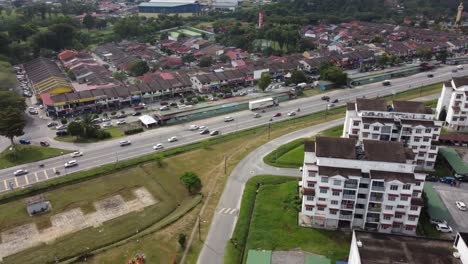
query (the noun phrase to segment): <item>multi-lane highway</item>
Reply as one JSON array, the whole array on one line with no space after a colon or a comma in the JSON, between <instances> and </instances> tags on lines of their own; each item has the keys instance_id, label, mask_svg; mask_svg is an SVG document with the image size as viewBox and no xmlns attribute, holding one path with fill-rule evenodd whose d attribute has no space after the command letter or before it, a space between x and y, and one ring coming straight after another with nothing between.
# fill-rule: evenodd
<instances>
[{"instance_id":1,"label":"multi-lane highway","mask_svg":"<svg viewBox=\"0 0 468 264\"><path fill-rule=\"evenodd\" d=\"M186 124L158 128L141 134L129 136L125 138L132 142L131 146L119 147L119 140L104 141L99 143L87 144L60 143L52 142L52 145L72 150L81 150L85 155L76 159L80 165L67 169L63 168L65 162L72 159L68 154L46 160L0 170L0 192L23 187L56 177L60 177L70 173L95 167L104 164L117 162L118 160L127 159L154 152L152 146L158 143L164 144L165 148L178 146L198 141L210 137L209 135L201 135L197 132L188 130L189 125L194 124L206 126L211 130L217 129L224 134L248 128L267 124L276 112L282 113L282 117L273 118L274 123L288 118L287 113L300 108L299 116L323 110L327 108L327 102L320 99L320 95L311 97L303 98L282 103L279 107L269 109L259 118L254 118L252 111L243 111L230 114L235 120L226 124L223 116L210 118ZM381 82L357 87L351 89L335 90L326 95L340 100L337 105L341 105L360 97L365 97L369 98L379 96L388 95L432 83L449 80L453 76L463 76L468 74L468 69L454 73L450 72L454 67L442 67L432 72L435 76L429 79L426 72L399 79L392 80L392 86L382 87ZM13 176L13 172L19 169L27 169L30 173L17 177ZM167 139L172 136L176 136L180 140L170 144ZM46 164L42 169L38 166L42 163Z\"/></svg>"}]
</instances>

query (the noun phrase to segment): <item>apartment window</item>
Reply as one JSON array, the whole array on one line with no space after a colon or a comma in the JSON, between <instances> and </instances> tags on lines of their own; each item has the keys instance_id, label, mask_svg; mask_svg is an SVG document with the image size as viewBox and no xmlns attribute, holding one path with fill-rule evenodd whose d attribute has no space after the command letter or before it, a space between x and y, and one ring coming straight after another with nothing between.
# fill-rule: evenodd
<instances>
[{"instance_id":1,"label":"apartment window","mask_svg":"<svg viewBox=\"0 0 468 264\"><path fill-rule=\"evenodd\" d=\"M406 207L403 205L397 205L397 208L399 209L403 209Z\"/></svg>"},{"instance_id":2,"label":"apartment window","mask_svg":"<svg viewBox=\"0 0 468 264\"><path fill-rule=\"evenodd\" d=\"M435 156L435 154L431 153L428 155L428 158L434 158Z\"/></svg>"},{"instance_id":3,"label":"apartment window","mask_svg":"<svg viewBox=\"0 0 468 264\"><path fill-rule=\"evenodd\" d=\"M422 133L422 129L417 129L416 128L415 133L418 134Z\"/></svg>"},{"instance_id":4,"label":"apartment window","mask_svg":"<svg viewBox=\"0 0 468 264\"><path fill-rule=\"evenodd\" d=\"M415 221L416 219L416 217L414 216L408 216L408 220L411 221Z\"/></svg>"},{"instance_id":5,"label":"apartment window","mask_svg":"<svg viewBox=\"0 0 468 264\"><path fill-rule=\"evenodd\" d=\"M403 186L403 190L410 190L411 189L411 185L410 184L406 184L404 185Z\"/></svg>"},{"instance_id":6,"label":"apartment window","mask_svg":"<svg viewBox=\"0 0 468 264\"><path fill-rule=\"evenodd\" d=\"M379 135L373 134L372 137L372 139L376 139L375 140L379 139Z\"/></svg>"},{"instance_id":7,"label":"apartment window","mask_svg":"<svg viewBox=\"0 0 468 264\"><path fill-rule=\"evenodd\" d=\"M419 210L418 209L418 207L416 206L412 206L411 205L410 210L415 211Z\"/></svg>"},{"instance_id":8,"label":"apartment window","mask_svg":"<svg viewBox=\"0 0 468 264\"><path fill-rule=\"evenodd\" d=\"M462 95L460 94L456 94L456 99L461 99L462 97Z\"/></svg>"},{"instance_id":9,"label":"apartment window","mask_svg":"<svg viewBox=\"0 0 468 264\"><path fill-rule=\"evenodd\" d=\"M354 217L356 219L362 219L363 217L363 215L361 214L355 214Z\"/></svg>"},{"instance_id":10,"label":"apartment window","mask_svg":"<svg viewBox=\"0 0 468 264\"><path fill-rule=\"evenodd\" d=\"M428 162L425 164L429 167L431 167L435 164L432 162Z\"/></svg>"},{"instance_id":11,"label":"apartment window","mask_svg":"<svg viewBox=\"0 0 468 264\"><path fill-rule=\"evenodd\" d=\"M356 205L356 209L364 209L365 207L365 205L360 203L357 203Z\"/></svg>"},{"instance_id":12,"label":"apartment window","mask_svg":"<svg viewBox=\"0 0 468 264\"><path fill-rule=\"evenodd\" d=\"M425 131L425 133L431 133L431 128L426 128Z\"/></svg>"},{"instance_id":13,"label":"apartment window","mask_svg":"<svg viewBox=\"0 0 468 264\"><path fill-rule=\"evenodd\" d=\"M364 124L364 129L369 129L370 125L368 124Z\"/></svg>"},{"instance_id":14,"label":"apartment window","mask_svg":"<svg viewBox=\"0 0 468 264\"><path fill-rule=\"evenodd\" d=\"M339 180L334 180L333 185L337 186L341 185L341 182L343 181Z\"/></svg>"},{"instance_id":15,"label":"apartment window","mask_svg":"<svg viewBox=\"0 0 468 264\"><path fill-rule=\"evenodd\" d=\"M404 201L408 201L408 197L407 196L403 196L399 198L401 199L399 200Z\"/></svg>"},{"instance_id":16,"label":"apartment window","mask_svg":"<svg viewBox=\"0 0 468 264\"><path fill-rule=\"evenodd\" d=\"M357 135L359 131L360 130L353 129L352 132L352 134Z\"/></svg>"},{"instance_id":17,"label":"apartment window","mask_svg":"<svg viewBox=\"0 0 468 264\"><path fill-rule=\"evenodd\" d=\"M386 210L393 210L393 206L387 205L385 207Z\"/></svg>"},{"instance_id":18,"label":"apartment window","mask_svg":"<svg viewBox=\"0 0 468 264\"><path fill-rule=\"evenodd\" d=\"M327 194L328 190L326 189L320 189L320 193L323 194Z\"/></svg>"},{"instance_id":19,"label":"apartment window","mask_svg":"<svg viewBox=\"0 0 468 264\"><path fill-rule=\"evenodd\" d=\"M369 133L364 133L362 134L363 138L368 138L369 137Z\"/></svg>"},{"instance_id":20,"label":"apartment window","mask_svg":"<svg viewBox=\"0 0 468 264\"><path fill-rule=\"evenodd\" d=\"M307 202L308 201L313 201L314 200L314 196L308 195L306 197Z\"/></svg>"},{"instance_id":21,"label":"apartment window","mask_svg":"<svg viewBox=\"0 0 468 264\"><path fill-rule=\"evenodd\" d=\"M321 180L322 183L328 183L328 179L329 181L328 177L322 177Z\"/></svg>"},{"instance_id":22,"label":"apartment window","mask_svg":"<svg viewBox=\"0 0 468 264\"><path fill-rule=\"evenodd\" d=\"M317 210L319 211L323 211L326 209L323 207L318 207Z\"/></svg>"},{"instance_id":23,"label":"apartment window","mask_svg":"<svg viewBox=\"0 0 468 264\"><path fill-rule=\"evenodd\" d=\"M315 186L315 184L313 183L308 183L307 186L311 188L314 188Z\"/></svg>"},{"instance_id":24,"label":"apartment window","mask_svg":"<svg viewBox=\"0 0 468 264\"><path fill-rule=\"evenodd\" d=\"M326 198L318 198L319 201L326 201Z\"/></svg>"},{"instance_id":25,"label":"apartment window","mask_svg":"<svg viewBox=\"0 0 468 264\"><path fill-rule=\"evenodd\" d=\"M337 205L338 203L338 201L336 200L332 200L331 203L333 205Z\"/></svg>"},{"instance_id":26,"label":"apartment window","mask_svg":"<svg viewBox=\"0 0 468 264\"><path fill-rule=\"evenodd\" d=\"M340 194L340 192L338 191L333 191L332 194L334 196L339 196Z\"/></svg>"},{"instance_id":27,"label":"apartment window","mask_svg":"<svg viewBox=\"0 0 468 264\"><path fill-rule=\"evenodd\" d=\"M382 133L391 133L392 127L390 126L383 126L381 130Z\"/></svg>"},{"instance_id":28,"label":"apartment window","mask_svg":"<svg viewBox=\"0 0 468 264\"><path fill-rule=\"evenodd\" d=\"M355 126L359 126L360 122L358 121L354 121L353 124Z\"/></svg>"},{"instance_id":29,"label":"apartment window","mask_svg":"<svg viewBox=\"0 0 468 264\"><path fill-rule=\"evenodd\" d=\"M458 118L457 117L453 117L452 120L453 121L457 121Z\"/></svg>"},{"instance_id":30,"label":"apartment window","mask_svg":"<svg viewBox=\"0 0 468 264\"><path fill-rule=\"evenodd\" d=\"M316 175L316 173L314 172L309 172L309 175L307 176L311 177L315 177Z\"/></svg>"},{"instance_id":31,"label":"apartment window","mask_svg":"<svg viewBox=\"0 0 468 264\"><path fill-rule=\"evenodd\" d=\"M427 146L424 145L420 146L420 149L426 149L426 147Z\"/></svg>"},{"instance_id":32,"label":"apartment window","mask_svg":"<svg viewBox=\"0 0 468 264\"><path fill-rule=\"evenodd\" d=\"M361 194L359 193L357 197L359 199L366 199L367 195L366 197L366 194Z\"/></svg>"},{"instance_id":33,"label":"apartment window","mask_svg":"<svg viewBox=\"0 0 468 264\"><path fill-rule=\"evenodd\" d=\"M419 152L418 155L420 157L424 157L425 153L423 152Z\"/></svg>"},{"instance_id":34,"label":"apartment window","mask_svg":"<svg viewBox=\"0 0 468 264\"><path fill-rule=\"evenodd\" d=\"M434 128L434 132L440 131L439 130L439 128Z\"/></svg>"},{"instance_id":35,"label":"apartment window","mask_svg":"<svg viewBox=\"0 0 468 264\"><path fill-rule=\"evenodd\" d=\"M391 216L387 215L384 215L383 218L385 220L391 220Z\"/></svg>"},{"instance_id":36,"label":"apartment window","mask_svg":"<svg viewBox=\"0 0 468 264\"><path fill-rule=\"evenodd\" d=\"M313 211L313 207L305 207L305 210L308 211Z\"/></svg>"},{"instance_id":37,"label":"apartment window","mask_svg":"<svg viewBox=\"0 0 468 264\"><path fill-rule=\"evenodd\" d=\"M396 197L392 196L388 196L388 200L391 201L395 201L396 199Z\"/></svg>"},{"instance_id":38,"label":"apartment window","mask_svg":"<svg viewBox=\"0 0 468 264\"><path fill-rule=\"evenodd\" d=\"M412 231L414 228L410 226L406 226L405 229L409 231Z\"/></svg>"},{"instance_id":39,"label":"apartment window","mask_svg":"<svg viewBox=\"0 0 468 264\"><path fill-rule=\"evenodd\" d=\"M421 182L416 182L415 185L417 186L421 186Z\"/></svg>"},{"instance_id":40,"label":"apartment window","mask_svg":"<svg viewBox=\"0 0 468 264\"><path fill-rule=\"evenodd\" d=\"M369 186L369 184L365 183L360 183L359 186L359 188L368 188Z\"/></svg>"},{"instance_id":41,"label":"apartment window","mask_svg":"<svg viewBox=\"0 0 468 264\"><path fill-rule=\"evenodd\" d=\"M415 137L414 140L414 142L420 142L420 138L419 137Z\"/></svg>"},{"instance_id":42,"label":"apartment window","mask_svg":"<svg viewBox=\"0 0 468 264\"><path fill-rule=\"evenodd\" d=\"M375 131L379 131L379 127L378 126L374 126L373 129Z\"/></svg>"},{"instance_id":43,"label":"apartment window","mask_svg":"<svg viewBox=\"0 0 468 264\"><path fill-rule=\"evenodd\" d=\"M390 190L398 190L398 185L391 185L390 188Z\"/></svg>"},{"instance_id":44,"label":"apartment window","mask_svg":"<svg viewBox=\"0 0 468 264\"><path fill-rule=\"evenodd\" d=\"M410 147L414 150L415 150L419 147L415 146Z\"/></svg>"},{"instance_id":45,"label":"apartment window","mask_svg":"<svg viewBox=\"0 0 468 264\"><path fill-rule=\"evenodd\" d=\"M400 219L402 218L402 215L401 214L397 214L396 213L395 218Z\"/></svg>"},{"instance_id":46,"label":"apartment window","mask_svg":"<svg viewBox=\"0 0 468 264\"><path fill-rule=\"evenodd\" d=\"M431 137L424 137L423 140L423 142L429 142L430 138Z\"/></svg>"},{"instance_id":47,"label":"apartment window","mask_svg":"<svg viewBox=\"0 0 468 264\"><path fill-rule=\"evenodd\" d=\"M337 213L337 211L335 210L331 210L329 211L330 215L336 215Z\"/></svg>"}]
</instances>

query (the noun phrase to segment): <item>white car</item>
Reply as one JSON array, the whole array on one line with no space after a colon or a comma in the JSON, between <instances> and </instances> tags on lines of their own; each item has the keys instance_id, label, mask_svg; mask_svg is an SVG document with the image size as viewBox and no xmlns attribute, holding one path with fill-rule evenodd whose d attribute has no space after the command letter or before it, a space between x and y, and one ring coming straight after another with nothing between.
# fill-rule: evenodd
<instances>
[{"instance_id":1,"label":"white car","mask_svg":"<svg viewBox=\"0 0 468 264\"><path fill-rule=\"evenodd\" d=\"M330 103L326 106L329 108L331 108L335 106L335 104L334 103Z\"/></svg>"},{"instance_id":2,"label":"white car","mask_svg":"<svg viewBox=\"0 0 468 264\"><path fill-rule=\"evenodd\" d=\"M119 142L119 144L121 147L129 145L131 145L131 142L128 140L123 140Z\"/></svg>"},{"instance_id":3,"label":"white car","mask_svg":"<svg viewBox=\"0 0 468 264\"><path fill-rule=\"evenodd\" d=\"M174 142L178 141L177 137L173 136L174 137L170 137L168 140L168 142Z\"/></svg>"},{"instance_id":4,"label":"white car","mask_svg":"<svg viewBox=\"0 0 468 264\"><path fill-rule=\"evenodd\" d=\"M460 201L456 201L456 206L457 206L459 210L464 211L466 211L467 210L466 205L465 203Z\"/></svg>"},{"instance_id":5,"label":"white car","mask_svg":"<svg viewBox=\"0 0 468 264\"><path fill-rule=\"evenodd\" d=\"M234 121L234 118L229 116L228 116L224 118L224 122L229 122Z\"/></svg>"},{"instance_id":6,"label":"white car","mask_svg":"<svg viewBox=\"0 0 468 264\"><path fill-rule=\"evenodd\" d=\"M64 164L65 169L66 168L73 167L78 165L79 164L75 161L77 160L72 160L67 162Z\"/></svg>"},{"instance_id":7,"label":"white car","mask_svg":"<svg viewBox=\"0 0 468 264\"><path fill-rule=\"evenodd\" d=\"M121 125L126 124L126 121L124 120L118 120L116 123L117 125Z\"/></svg>"},{"instance_id":8,"label":"white car","mask_svg":"<svg viewBox=\"0 0 468 264\"><path fill-rule=\"evenodd\" d=\"M198 130L202 131L206 129L209 129L205 126L201 126L197 128L199 129Z\"/></svg>"},{"instance_id":9,"label":"white car","mask_svg":"<svg viewBox=\"0 0 468 264\"><path fill-rule=\"evenodd\" d=\"M435 225L439 224L443 224L447 225L448 224L446 220L432 219L431 218L430 223Z\"/></svg>"},{"instance_id":10,"label":"white car","mask_svg":"<svg viewBox=\"0 0 468 264\"><path fill-rule=\"evenodd\" d=\"M451 233L453 231L451 227L446 224L440 224L442 223L438 224L435 227L437 231L445 233Z\"/></svg>"},{"instance_id":11,"label":"white car","mask_svg":"<svg viewBox=\"0 0 468 264\"><path fill-rule=\"evenodd\" d=\"M153 146L154 151L155 150L163 149L164 148L163 144L159 143Z\"/></svg>"},{"instance_id":12,"label":"white car","mask_svg":"<svg viewBox=\"0 0 468 264\"><path fill-rule=\"evenodd\" d=\"M288 113L288 116L294 116L297 114L293 111L292 111Z\"/></svg>"},{"instance_id":13,"label":"white car","mask_svg":"<svg viewBox=\"0 0 468 264\"><path fill-rule=\"evenodd\" d=\"M72 155L70 155L72 158L79 157L83 156L83 152L77 151L74 152L70 154Z\"/></svg>"},{"instance_id":14,"label":"white car","mask_svg":"<svg viewBox=\"0 0 468 264\"><path fill-rule=\"evenodd\" d=\"M102 125L102 128L108 128L112 127L112 125L109 121L109 123L106 123Z\"/></svg>"},{"instance_id":15,"label":"white car","mask_svg":"<svg viewBox=\"0 0 468 264\"><path fill-rule=\"evenodd\" d=\"M18 171L17 169L14 173L14 176L20 176L28 173L29 172L25 169L19 169Z\"/></svg>"},{"instance_id":16,"label":"white car","mask_svg":"<svg viewBox=\"0 0 468 264\"><path fill-rule=\"evenodd\" d=\"M193 131L194 130L198 130L199 127L196 125L190 125L189 130Z\"/></svg>"}]
</instances>

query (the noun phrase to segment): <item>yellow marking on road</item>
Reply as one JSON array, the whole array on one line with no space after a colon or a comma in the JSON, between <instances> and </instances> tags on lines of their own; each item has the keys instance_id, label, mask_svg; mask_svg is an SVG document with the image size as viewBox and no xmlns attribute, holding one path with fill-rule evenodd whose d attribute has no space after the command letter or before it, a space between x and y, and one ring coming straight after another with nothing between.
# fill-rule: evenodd
<instances>
[{"instance_id":1,"label":"yellow marking on road","mask_svg":"<svg viewBox=\"0 0 468 264\"><path fill-rule=\"evenodd\" d=\"M46 170L44 170L44 174L46 179L48 179L48 175ZM55 168L53 168L54 173L55 172Z\"/></svg>"},{"instance_id":2,"label":"yellow marking on road","mask_svg":"<svg viewBox=\"0 0 468 264\"><path fill-rule=\"evenodd\" d=\"M8 185L6 180L4 180L4 185L5 189L8 189Z\"/></svg>"},{"instance_id":3,"label":"yellow marking on road","mask_svg":"<svg viewBox=\"0 0 468 264\"><path fill-rule=\"evenodd\" d=\"M16 187L19 187L18 180L19 179L15 177L14 179L15 181Z\"/></svg>"},{"instance_id":4,"label":"yellow marking on road","mask_svg":"<svg viewBox=\"0 0 468 264\"><path fill-rule=\"evenodd\" d=\"M26 173L25 177L26 185L30 184L29 183L28 175Z\"/></svg>"},{"instance_id":5,"label":"yellow marking on road","mask_svg":"<svg viewBox=\"0 0 468 264\"><path fill-rule=\"evenodd\" d=\"M34 173L36 182L39 182L39 178L38 177L37 172Z\"/></svg>"}]
</instances>

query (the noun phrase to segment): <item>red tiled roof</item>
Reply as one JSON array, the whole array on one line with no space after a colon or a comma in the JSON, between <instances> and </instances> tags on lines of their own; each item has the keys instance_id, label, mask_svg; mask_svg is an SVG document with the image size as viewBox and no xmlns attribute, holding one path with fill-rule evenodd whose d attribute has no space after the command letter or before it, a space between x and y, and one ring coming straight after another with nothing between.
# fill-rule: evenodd
<instances>
[{"instance_id":1,"label":"red tiled roof","mask_svg":"<svg viewBox=\"0 0 468 264\"><path fill-rule=\"evenodd\" d=\"M53 102L49 93L43 93L41 94L40 95L41 99L44 104L50 106L54 105L53 104Z\"/></svg>"}]
</instances>

